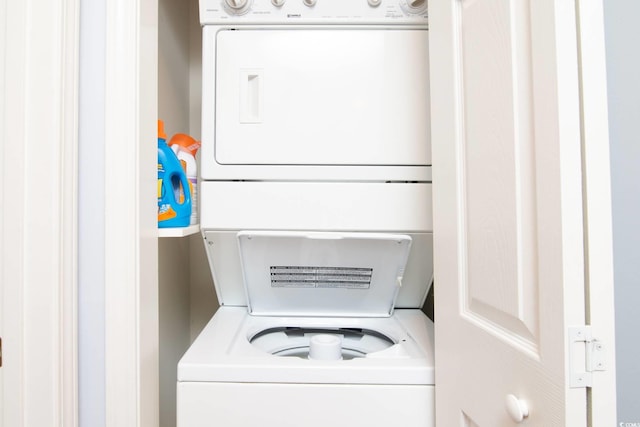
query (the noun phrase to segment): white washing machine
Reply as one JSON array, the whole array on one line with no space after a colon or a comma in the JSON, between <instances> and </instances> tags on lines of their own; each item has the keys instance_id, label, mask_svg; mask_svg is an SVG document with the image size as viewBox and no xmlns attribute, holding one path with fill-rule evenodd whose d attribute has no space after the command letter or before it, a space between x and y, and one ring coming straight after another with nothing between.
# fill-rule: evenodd
<instances>
[{"instance_id":1,"label":"white washing machine","mask_svg":"<svg viewBox=\"0 0 640 427\"><path fill-rule=\"evenodd\" d=\"M200 14L203 25L203 123L201 161L201 227L220 307L178 364L178 427L271 425L298 426L434 426L434 371L433 324L421 310L433 278L429 122L428 44L425 1L393 0L200 0Z\"/></svg>"},{"instance_id":2,"label":"white washing machine","mask_svg":"<svg viewBox=\"0 0 640 427\"><path fill-rule=\"evenodd\" d=\"M220 285L241 287L244 283L249 306L222 305L178 364L178 427L228 426L355 426L434 426L434 367L433 324L420 309L393 309L404 280L404 274L413 241L410 236L387 233L367 233L244 231L235 234L245 280Z\"/></svg>"}]
</instances>

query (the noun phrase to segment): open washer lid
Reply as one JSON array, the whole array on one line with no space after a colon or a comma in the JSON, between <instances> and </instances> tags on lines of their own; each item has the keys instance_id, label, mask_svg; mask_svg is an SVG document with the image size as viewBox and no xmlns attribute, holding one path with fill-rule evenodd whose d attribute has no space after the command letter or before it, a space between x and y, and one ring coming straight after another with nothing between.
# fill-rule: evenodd
<instances>
[{"instance_id":1,"label":"open washer lid","mask_svg":"<svg viewBox=\"0 0 640 427\"><path fill-rule=\"evenodd\" d=\"M253 315L277 316L386 317L392 315L396 297L400 288L411 244L411 238L406 235L379 233L345 233L242 231L237 234L249 313Z\"/></svg>"}]
</instances>

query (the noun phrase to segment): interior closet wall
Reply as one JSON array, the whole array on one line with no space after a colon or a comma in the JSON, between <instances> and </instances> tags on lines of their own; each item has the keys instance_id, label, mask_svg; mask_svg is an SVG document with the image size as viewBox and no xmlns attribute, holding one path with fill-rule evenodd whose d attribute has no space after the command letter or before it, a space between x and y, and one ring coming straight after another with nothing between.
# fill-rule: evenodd
<instances>
[{"instance_id":1,"label":"interior closet wall","mask_svg":"<svg viewBox=\"0 0 640 427\"><path fill-rule=\"evenodd\" d=\"M190 251L190 268L191 272L190 289L190 334L192 342L211 318L219 306L215 292L212 278L204 246L204 242L200 233L189 237ZM189 63L189 125L190 133L196 140L201 140L202 58L202 32L199 20L199 2L195 0L189 0Z\"/></svg>"},{"instance_id":2,"label":"interior closet wall","mask_svg":"<svg viewBox=\"0 0 640 427\"><path fill-rule=\"evenodd\" d=\"M218 307L201 234L197 234L185 237L159 238L159 267L160 393L160 427L174 427L176 418L176 371L178 361ZM200 92L201 34L198 15L198 0L159 0L158 35L158 118L164 120L168 138L177 133L186 133L200 140Z\"/></svg>"}]
</instances>

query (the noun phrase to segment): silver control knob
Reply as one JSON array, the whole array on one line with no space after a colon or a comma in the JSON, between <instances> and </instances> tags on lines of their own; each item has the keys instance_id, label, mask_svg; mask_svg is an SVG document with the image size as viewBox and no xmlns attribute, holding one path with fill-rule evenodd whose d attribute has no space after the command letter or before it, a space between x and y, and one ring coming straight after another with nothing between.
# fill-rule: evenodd
<instances>
[{"instance_id":1,"label":"silver control knob","mask_svg":"<svg viewBox=\"0 0 640 427\"><path fill-rule=\"evenodd\" d=\"M286 0L271 0L271 2L274 6L279 7L283 6L285 4Z\"/></svg>"},{"instance_id":2,"label":"silver control knob","mask_svg":"<svg viewBox=\"0 0 640 427\"><path fill-rule=\"evenodd\" d=\"M381 4L382 0L368 0L368 4L372 7L377 7Z\"/></svg>"},{"instance_id":3,"label":"silver control knob","mask_svg":"<svg viewBox=\"0 0 640 427\"><path fill-rule=\"evenodd\" d=\"M315 6L315 5L317 2L317 0L303 0L303 2L306 6L311 7Z\"/></svg>"},{"instance_id":4,"label":"silver control knob","mask_svg":"<svg viewBox=\"0 0 640 427\"><path fill-rule=\"evenodd\" d=\"M225 5L228 12L232 14L239 15L245 13L249 10L250 6L249 0L225 0Z\"/></svg>"}]
</instances>

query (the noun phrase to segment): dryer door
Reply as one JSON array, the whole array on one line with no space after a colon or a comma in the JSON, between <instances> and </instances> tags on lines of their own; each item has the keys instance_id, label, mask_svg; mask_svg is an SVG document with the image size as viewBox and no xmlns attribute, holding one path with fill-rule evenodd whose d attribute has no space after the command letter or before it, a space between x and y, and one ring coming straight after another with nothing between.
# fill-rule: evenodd
<instances>
[{"instance_id":1,"label":"dryer door","mask_svg":"<svg viewBox=\"0 0 640 427\"><path fill-rule=\"evenodd\" d=\"M208 35L205 28L205 37L215 40L215 86L215 90L206 84L205 104L215 102L204 109L203 140L205 144L215 143L215 148L203 162L215 161L217 165L364 166L426 166L431 165L429 111L428 37L426 30L367 30L309 29L275 30L254 29L224 30ZM205 64L205 79L213 77ZM214 49L211 39L204 49Z\"/></svg>"}]
</instances>

